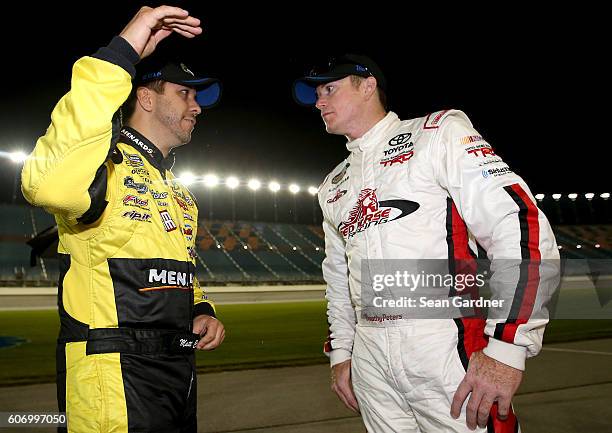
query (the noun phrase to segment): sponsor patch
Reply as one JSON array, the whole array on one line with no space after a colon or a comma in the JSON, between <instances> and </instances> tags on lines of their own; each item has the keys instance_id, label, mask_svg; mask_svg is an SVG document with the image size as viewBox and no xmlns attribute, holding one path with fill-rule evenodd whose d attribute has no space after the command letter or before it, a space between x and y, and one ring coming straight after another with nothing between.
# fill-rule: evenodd
<instances>
[{"instance_id":1,"label":"sponsor patch","mask_svg":"<svg viewBox=\"0 0 612 433\"><path fill-rule=\"evenodd\" d=\"M332 178L332 184L334 184L335 185L340 183L343 179L349 166L350 166L350 163L346 163L344 167L341 172L340 172Z\"/></svg>"},{"instance_id":2,"label":"sponsor patch","mask_svg":"<svg viewBox=\"0 0 612 433\"><path fill-rule=\"evenodd\" d=\"M185 220L188 220L194 222L194 221L193 217L189 214L187 213L183 213L183 216Z\"/></svg>"},{"instance_id":3,"label":"sponsor patch","mask_svg":"<svg viewBox=\"0 0 612 433\"><path fill-rule=\"evenodd\" d=\"M186 202L177 196L174 196L174 198L177 203L181 208L181 209L185 211L189 211L189 208Z\"/></svg>"},{"instance_id":4,"label":"sponsor patch","mask_svg":"<svg viewBox=\"0 0 612 433\"><path fill-rule=\"evenodd\" d=\"M148 187L143 183L136 183L132 177L128 176L124 178L124 186L134 189L139 193L142 194L146 193L148 191Z\"/></svg>"},{"instance_id":5,"label":"sponsor patch","mask_svg":"<svg viewBox=\"0 0 612 433\"><path fill-rule=\"evenodd\" d=\"M379 163L385 167L390 167L394 165L395 164L402 164L408 161L413 157L414 153L413 151L409 151L409 152L402 153L398 155L381 160Z\"/></svg>"},{"instance_id":6,"label":"sponsor patch","mask_svg":"<svg viewBox=\"0 0 612 433\"><path fill-rule=\"evenodd\" d=\"M353 236L368 229L369 227L393 221L408 215L416 211L420 206L418 203L407 200L395 200L379 201L376 194L376 189L365 188L361 191L356 204L351 210L347 219L341 222L338 229L345 239Z\"/></svg>"},{"instance_id":7,"label":"sponsor patch","mask_svg":"<svg viewBox=\"0 0 612 433\"><path fill-rule=\"evenodd\" d=\"M327 200L327 203L333 203L337 201L347 193L347 190L337 190L336 194L332 197Z\"/></svg>"},{"instance_id":8,"label":"sponsor patch","mask_svg":"<svg viewBox=\"0 0 612 433\"><path fill-rule=\"evenodd\" d=\"M133 211L128 211L123 214L122 217L127 218L131 220L147 222L151 222L151 219L152 215L147 213L143 213L132 210Z\"/></svg>"},{"instance_id":9,"label":"sponsor patch","mask_svg":"<svg viewBox=\"0 0 612 433\"><path fill-rule=\"evenodd\" d=\"M140 208L147 209L148 205L148 199L142 199L137 196L133 195L128 195L123 198L123 204L127 206L135 206Z\"/></svg>"},{"instance_id":10,"label":"sponsor patch","mask_svg":"<svg viewBox=\"0 0 612 433\"><path fill-rule=\"evenodd\" d=\"M140 167L144 165L143 161L142 160L139 155L134 154L130 154L126 152L123 152L125 159L127 165L133 167Z\"/></svg>"},{"instance_id":11,"label":"sponsor patch","mask_svg":"<svg viewBox=\"0 0 612 433\"><path fill-rule=\"evenodd\" d=\"M153 199L158 200L163 200L168 198L168 192L158 192L154 190L151 189L150 191L153 198Z\"/></svg>"},{"instance_id":12,"label":"sponsor patch","mask_svg":"<svg viewBox=\"0 0 612 433\"><path fill-rule=\"evenodd\" d=\"M495 152L494 151L490 146L485 146L487 147L472 148L474 149L467 150L467 153L472 155L475 157L481 157L496 156Z\"/></svg>"},{"instance_id":13,"label":"sponsor patch","mask_svg":"<svg viewBox=\"0 0 612 433\"><path fill-rule=\"evenodd\" d=\"M143 168L134 168L136 169L132 169L131 174L134 174L144 176L148 176L150 175L149 171Z\"/></svg>"},{"instance_id":14,"label":"sponsor patch","mask_svg":"<svg viewBox=\"0 0 612 433\"><path fill-rule=\"evenodd\" d=\"M461 144L466 145L475 142L481 141L485 141L481 136L477 135L473 136L466 136L461 138L460 141Z\"/></svg>"},{"instance_id":15,"label":"sponsor patch","mask_svg":"<svg viewBox=\"0 0 612 433\"><path fill-rule=\"evenodd\" d=\"M412 133L408 132L409 133L404 133L397 135L390 140L389 140L388 144L391 146L396 146L401 145L406 143L411 139L412 135Z\"/></svg>"},{"instance_id":16,"label":"sponsor patch","mask_svg":"<svg viewBox=\"0 0 612 433\"><path fill-rule=\"evenodd\" d=\"M444 118L445 116L450 110L442 110L444 111L440 111L433 113L429 114L425 120L424 129L437 129Z\"/></svg>"},{"instance_id":17,"label":"sponsor patch","mask_svg":"<svg viewBox=\"0 0 612 433\"><path fill-rule=\"evenodd\" d=\"M506 167L503 167L487 169L482 170L482 175L485 179L491 177L499 177L508 174L512 173L512 171L508 166L504 166Z\"/></svg>"},{"instance_id":18,"label":"sponsor patch","mask_svg":"<svg viewBox=\"0 0 612 433\"><path fill-rule=\"evenodd\" d=\"M159 212L161 213L160 214L162 222L166 231L170 232L174 230L178 228L177 227L168 211L164 210Z\"/></svg>"}]
</instances>

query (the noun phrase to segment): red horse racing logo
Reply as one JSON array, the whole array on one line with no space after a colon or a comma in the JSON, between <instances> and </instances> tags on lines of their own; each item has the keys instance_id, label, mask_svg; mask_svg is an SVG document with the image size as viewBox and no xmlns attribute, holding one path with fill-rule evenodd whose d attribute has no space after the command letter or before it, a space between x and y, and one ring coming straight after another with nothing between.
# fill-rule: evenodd
<instances>
[{"instance_id":1,"label":"red horse racing logo","mask_svg":"<svg viewBox=\"0 0 612 433\"><path fill-rule=\"evenodd\" d=\"M347 220L343 221L339 224L338 229L344 238L349 238L365 230L374 225L382 224L402 218L416 211L421 206L413 201L400 199L394 200L379 201L376 194L376 189L366 188L361 191L358 197L356 205L351 209ZM396 209L396 216L390 219L392 209Z\"/></svg>"},{"instance_id":2,"label":"red horse racing logo","mask_svg":"<svg viewBox=\"0 0 612 433\"><path fill-rule=\"evenodd\" d=\"M387 221L391 212L391 208L383 209L379 209L379 202L377 198L375 189L366 188L362 190L359 195L357 203L349 213L349 218L341 223L339 229L343 237L351 237L355 234L365 230L372 224L376 225Z\"/></svg>"}]
</instances>

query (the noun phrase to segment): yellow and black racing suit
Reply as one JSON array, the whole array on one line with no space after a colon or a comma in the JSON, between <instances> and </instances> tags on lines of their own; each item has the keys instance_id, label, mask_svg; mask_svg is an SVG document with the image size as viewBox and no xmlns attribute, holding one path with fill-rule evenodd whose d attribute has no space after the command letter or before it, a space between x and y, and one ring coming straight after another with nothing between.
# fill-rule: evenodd
<instances>
[{"instance_id":1,"label":"yellow and black racing suit","mask_svg":"<svg viewBox=\"0 0 612 433\"><path fill-rule=\"evenodd\" d=\"M131 91L131 81L138 55L124 39L118 37L91 57L80 58L73 67L71 89L54 108L50 126L25 164L22 175L22 189L27 201L55 214L59 232L60 274L58 304L61 323L57 353L57 385L60 410L67 412L68 431L74 432L196 432L196 382L193 344L198 338L191 333L193 317L200 314L215 314L194 276L196 254L195 249L198 215L197 205L188 190L176 181L161 153L151 142L133 129L120 127L116 113Z\"/></svg>"}]
</instances>

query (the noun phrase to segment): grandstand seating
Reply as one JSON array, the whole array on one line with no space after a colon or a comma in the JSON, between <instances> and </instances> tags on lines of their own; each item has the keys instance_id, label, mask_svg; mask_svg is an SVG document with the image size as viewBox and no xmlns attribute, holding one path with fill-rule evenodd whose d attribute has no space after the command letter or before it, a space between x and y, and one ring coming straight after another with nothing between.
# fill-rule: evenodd
<instances>
[{"instance_id":1,"label":"grandstand seating","mask_svg":"<svg viewBox=\"0 0 612 433\"><path fill-rule=\"evenodd\" d=\"M321 264L324 257L324 236L320 225L235 221L200 221L196 238L197 258L196 275L204 284L229 283L249 284L254 283L316 282L322 282ZM43 210L21 205L0 204L0 284L9 285L56 284L58 277L58 260L53 258L38 259L39 266L30 267L30 247L24 243L36 234L55 224L54 218ZM562 257L570 259L612 259L612 225L565 225L553 226Z\"/></svg>"}]
</instances>

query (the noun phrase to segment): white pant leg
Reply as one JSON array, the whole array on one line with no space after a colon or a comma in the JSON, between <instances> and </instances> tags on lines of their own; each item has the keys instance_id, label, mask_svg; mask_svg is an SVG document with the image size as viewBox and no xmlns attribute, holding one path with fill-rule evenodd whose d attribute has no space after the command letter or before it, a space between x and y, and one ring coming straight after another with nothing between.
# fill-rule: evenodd
<instances>
[{"instance_id":1,"label":"white pant leg","mask_svg":"<svg viewBox=\"0 0 612 433\"><path fill-rule=\"evenodd\" d=\"M358 326L353 349L352 362L352 380L353 388L359 404L362 417L369 433L421 433L420 429L410 406L399 391L390 370L388 359L389 344L385 328L374 328Z\"/></svg>"},{"instance_id":2,"label":"white pant leg","mask_svg":"<svg viewBox=\"0 0 612 433\"><path fill-rule=\"evenodd\" d=\"M453 320L422 320L415 320L414 326L402 326L388 329L388 335L392 342L390 356L392 372L404 397L410 405L420 427L424 433L485 433L487 429L470 430L466 423L466 412L467 398L464 404L459 418L455 420L450 414L450 409L455 392L465 376L465 370L462 364L457 347L458 343L458 330Z\"/></svg>"}]
</instances>

